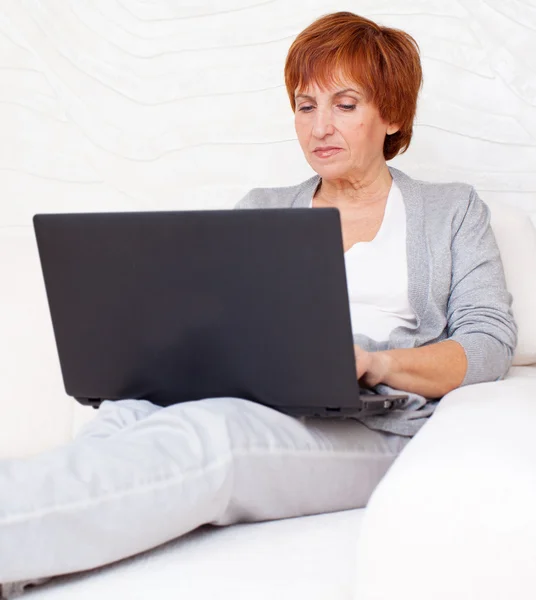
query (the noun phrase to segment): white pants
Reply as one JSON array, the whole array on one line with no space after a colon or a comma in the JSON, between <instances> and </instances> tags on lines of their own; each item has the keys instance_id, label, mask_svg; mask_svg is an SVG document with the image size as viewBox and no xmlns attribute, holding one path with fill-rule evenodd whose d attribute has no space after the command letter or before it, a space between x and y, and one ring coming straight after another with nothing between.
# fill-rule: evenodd
<instances>
[{"instance_id":1,"label":"white pants","mask_svg":"<svg viewBox=\"0 0 536 600\"><path fill-rule=\"evenodd\" d=\"M271 520L362 507L409 438L373 431L354 420L296 419L252 402L231 398L215 398L161 408L144 401L103 402L94 420L69 444L32 458L0 461L0 583L39 578L94 568L152 548L204 524L225 525L237 522Z\"/></svg>"}]
</instances>

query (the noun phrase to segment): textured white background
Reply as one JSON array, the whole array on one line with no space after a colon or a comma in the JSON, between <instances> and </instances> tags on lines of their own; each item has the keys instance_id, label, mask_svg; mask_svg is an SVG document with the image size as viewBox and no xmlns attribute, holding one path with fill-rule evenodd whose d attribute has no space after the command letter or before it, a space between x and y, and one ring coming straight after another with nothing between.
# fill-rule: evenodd
<instances>
[{"instance_id":1,"label":"textured white background","mask_svg":"<svg viewBox=\"0 0 536 600\"><path fill-rule=\"evenodd\" d=\"M35 435L35 448L46 445L59 427L67 432L71 424L62 415L65 402L33 237L30 219L35 212L205 208L231 207L250 187L295 184L311 175L297 144L283 80L284 57L295 35L318 16L338 10L350 10L412 33L421 46L425 78L414 141L407 154L392 162L413 176L435 180L459 180L473 183L485 199L499 199L536 211L536 0L195 0L0 0L0 281L3 307L0 316L2 395L13 395L17 407L11 416L15 428L36 413L22 398L40 388L46 409Z\"/></svg>"}]
</instances>

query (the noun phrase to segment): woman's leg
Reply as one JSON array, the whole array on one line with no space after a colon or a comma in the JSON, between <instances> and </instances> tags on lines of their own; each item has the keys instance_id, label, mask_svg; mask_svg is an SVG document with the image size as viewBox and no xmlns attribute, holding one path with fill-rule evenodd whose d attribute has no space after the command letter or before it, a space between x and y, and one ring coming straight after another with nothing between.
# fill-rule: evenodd
<instances>
[{"instance_id":1,"label":"woman's leg","mask_svg":"<svg viewBox=\"0 0 536 600\"><path fill-rule=\"evenodd\" d=\"M216 398L159 408L145 401L104 402L97 417L73 443L30 459L0 461L0 582L26 580L93 568L144 551L208 523L218 525L307 515L365 506L372 491L409 439L370 430L354 420L296 419L260 405L240 399Z\"/></svg>"}]
</instances>

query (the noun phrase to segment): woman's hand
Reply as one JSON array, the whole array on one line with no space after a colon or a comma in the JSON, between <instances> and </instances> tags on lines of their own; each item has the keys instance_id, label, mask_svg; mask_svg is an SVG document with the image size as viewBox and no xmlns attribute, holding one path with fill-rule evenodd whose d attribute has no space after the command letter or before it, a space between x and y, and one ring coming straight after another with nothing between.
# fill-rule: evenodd
<instances>
[{"instance_id":1,"label":"woman's hand","mask_svg":"<svg viewBox=\"0 0 536 600\"><path fill-rule=\"evenodd\" d=\"M368 387L372 387L380 383L385 383L391 367L391 357L387 354L381 351L375 352L368 352L364 350L357 345L354 345L356 364L357 377L360 382Z\"/></svg>"},{"instance_id":2,"label":"woman's hand","mask_svg":"<svg viewBox=\"0 0 536 600\"><path fill-rule=\"evenodd\" d=\"M440 342L416 348L395 349L373 352L368 352L354 344L354 349L356 360L357 377L363 385L370 387L383 383L395 389L418 394L428 398L439 398L461 385L464 379L467 369L467 361L464 348L455 340L445 340Z\"/></svg>"}]
</instances>

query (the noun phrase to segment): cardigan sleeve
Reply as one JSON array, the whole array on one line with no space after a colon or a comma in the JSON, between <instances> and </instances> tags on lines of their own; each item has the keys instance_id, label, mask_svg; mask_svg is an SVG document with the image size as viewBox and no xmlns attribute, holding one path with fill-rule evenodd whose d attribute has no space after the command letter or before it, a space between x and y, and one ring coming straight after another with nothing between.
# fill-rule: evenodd
<instances>
[{"instance_id":1,"label":"cardigan sleeve","mask_svg":"<svg viewBox=\"0 0 536 600\"><path fill-rule=\"evenodd\" d=\"M234 209L245 209L258 208L259 201L258 200L258 189L252 189L242 198L235 204Z\"/></svg>"},{"instance_id":2,"label":"cardigan sleeve","mask_svg":"<svg viewBox=\"0 0 536 600\"><path fill-rule=\"evenodd\" d=\"M291 188L252 188L234 207L234 209L251 209L278 208L289 207L292 196L286 191Z\"/></svg>"},{"instance_id":3,"label":"cardigan sleeve","mask_svg":"<svg viewBox=\"0 0 536 600\"><path fill-rule=\"evenodd\" d=\"M472 187L466 209L459 224L455 224L451 242L452 264L452 276L447 311L447 331L449 339L459 342L465 351L468 365L463 385L496 380L502 378L510 367L517 340L517 328L512 311L512 295L507 291L504 273L499 251L490 223L490 210Z\"/></svg>"}]
</instances>

